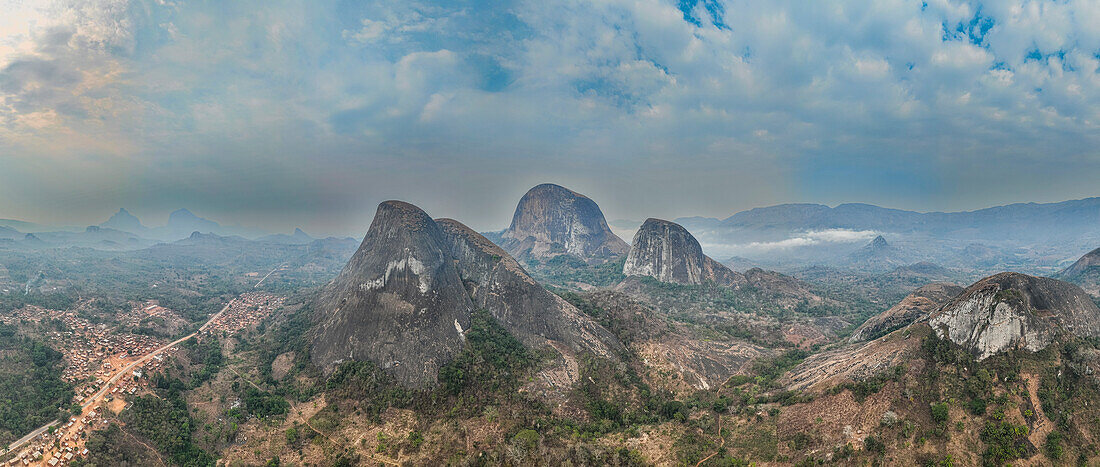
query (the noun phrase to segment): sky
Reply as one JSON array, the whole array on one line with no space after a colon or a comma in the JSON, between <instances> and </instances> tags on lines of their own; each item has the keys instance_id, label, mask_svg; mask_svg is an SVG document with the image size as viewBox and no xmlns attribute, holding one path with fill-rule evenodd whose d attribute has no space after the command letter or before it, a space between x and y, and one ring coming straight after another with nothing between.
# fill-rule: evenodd
<instances>
[{"instance_id":1,"label":"sky","mask_svg":"<svg viewBox=\"0 0 1100 467\"><path fill-rule=\"evenodd\" d=\"M662 0L548 1L252 1L0 0L0 217L68 225L97 224L123 206L152 226L163 224L171 210L183 207L220 222L286 232L300 225L310 233L363 235L380 200L405 199L436 217L454 217L481 231L506 227L519 196L537 183L556 182L594 198L610 220L696 216L725 217L743 209L789 202L861 202L919 211L972 209L1014 202L1046 202L1100 196L1100 2L1086 0L978 2L945 0L789 1Z\"/></svg>"}]
</instances>

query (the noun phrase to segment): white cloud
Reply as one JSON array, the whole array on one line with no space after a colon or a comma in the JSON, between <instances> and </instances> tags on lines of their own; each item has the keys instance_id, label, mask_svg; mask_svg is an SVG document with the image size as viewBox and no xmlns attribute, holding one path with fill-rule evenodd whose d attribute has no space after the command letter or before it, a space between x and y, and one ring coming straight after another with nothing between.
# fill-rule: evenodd
<instances>
[{"instance_id":1,"label":"white cloud","mask_svg":"<svg viewBox=\"0 0 1100 467\"><path fill-rule=\"evenodd\" d=\"M809 231L795 233L790 237L782 240L766 242L752 242L744 244L714 245L707 245L707 249L722 250L736 254L758 254L832 243L837 244L847 244L861 242L866 242L876 237L879 233L872 230L826 229L827 230Z\"/></svg>"},{"instance_id":2,"label":"white cloud","mask_svg":"<svg viewBox=\"0 0 1100 467\"><path fill-rule=\"evenodd\" d=\"M482 175L502 188L536 174L554 174L618 192L619 217L681 216L685 206L712 216L783 201L906 203L908 208L947 209L1035 195L1064 199L1092 194L1100 171L1100 77L1098 66L1100 5L1090 0L978 2L953 0L905 1L723 1L725 29L704 20L692 25L672 0L633 0L440 4L415 1L352 2L322 5L306 2L159 5L118 1L67 0L43 5L7 1L0 10L0 71L20 59L38 65L0 72L0 142L22 158L65 157L93 161L105 154L123 154L174 167L205 163L238 167L241 153L274 159L291 175L304 166L321 178L349 181L324 188L355 199L391 197L405 186L456 187L483 201L491 190L460 181L447 185L456 173ZM465 205L462 196L440 196L474 224L496 222L500 216ZM0 174L1 195L16 197L35 172ZM1051 183L1007 187L1003 180L1016 173L1030 173ZM806 235L784 240L786 245L828 239ZM970 22L988 17L989 29L973 29ZM605 179L608 172L650 184ZM710 14L697 4L690 14L701 19ZM425 173L401 172L408 161ZM929 179L913 181L915 171Z\"/></svg>"}]
</instances>

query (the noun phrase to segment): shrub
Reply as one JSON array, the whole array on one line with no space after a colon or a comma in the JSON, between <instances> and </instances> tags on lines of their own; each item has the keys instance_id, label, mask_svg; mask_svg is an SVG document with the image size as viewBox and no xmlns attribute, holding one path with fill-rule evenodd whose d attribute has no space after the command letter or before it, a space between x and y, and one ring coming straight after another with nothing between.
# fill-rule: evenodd
<instances>
[{"instance_id":1,"label":"shrub","mask_svg":"<svg viewBox=\"0 0 1100 467\"><path fill-rule=\"evenodd\" d=\"M998 465L1019 458L1025 457L1026 451L1026 438L1029 433L1027 425L1016 425L1007 421L989 422L982 431L981 438L987 445L987 449L984 455L987 461Z\"/></svg>"},{"instance_id":2,"label":"shrub","mask_svg":"<svg viewBox=\"0 0 1100 467\"><path fill-rule=\"evenodd\" d=\"M874 436L868 436L864 441L864 451L875 453L881 455L885 453L885 444L876 437Z\"/></svg>"},{"instance_id":3,"label":"shrub","mask_svg":"<svg viewBox=\"0 0 1100 467\"><path fill-rule=\"evenodd\" d=\"M934 422L941 425L946 424L949 420L949 405L945 402L940 402L931 404L931 417Z\"/></svg>"},{"instance_id":4,"label":"shrub","mask_svg":"<svg viewBox=\"0 0 1100 467\"><path fill-rule=\"evenodd\" d=\"M1049 459L1056 460L1060 459L1064 453L1062 445L1062 436L1060 432L1056 431L1051 431L1047 436L1043 448L1044 452Z\"/></svg>"},{"instance_id":5,"label":"shrub","mask_svg":"<svg viewBox=\"0 0 1100 467\"><path fill-rule=\"evenodd\" d=\"M973 415L978 416L984 415L986 411L987 407L987 400L980 398L975 398L970 400L967 404L967 408L969 412Z\"/></svg>"}]
</instances>

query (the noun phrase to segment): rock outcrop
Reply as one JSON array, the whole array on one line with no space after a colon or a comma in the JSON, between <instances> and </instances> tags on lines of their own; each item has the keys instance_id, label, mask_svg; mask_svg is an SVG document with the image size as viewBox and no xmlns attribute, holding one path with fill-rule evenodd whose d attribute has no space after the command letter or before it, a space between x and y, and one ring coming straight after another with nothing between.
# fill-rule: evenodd
<instances>
[{"instance_id":1,"label":"rock outcrop","mask_svg":"<svg viewBox=\"0 0 1100 467\"><path fill-rule=\"evenodd\" d=\"M1056 277L1059 279L1076 284L1093 296L1100 296L1100 247L1081 257L1072 265L1059 273Z\"/></svg>"},{"instance_id":2,"label":"rock outcrop","mask_svg":"<svg viewBox=\"0 0 1100 467\"><path fill-rule=\"evenodd\" d=\"M398 201L386 201L379 205L374 219L361 245L338 276L323 291L315 306L320 319L312 350L313 362L328 371L344 360L370 360L394 375L398 382L411 387L430 386L436 382L439 368L461 351L474 306L448 253L450 245L439 226L423 211L413 205Z\"/></svg>"},{"instance_id":3,"label":"rock outcrop","mask_svg":"<svg viewBox=\"0 0 1100 467\"><path fill-rule=\"evenodd\" d=\"M898 248L888 243L886 239L881 235L879 235L866 245L855 251L848 256L849 261L855 265L859 266L875 268L891 268L904 264L902 251Z\"/></svg>"},{"instance_id":4,"label":"rock outcrop","mask_svg":"<svg viewBox=\"0 0 1100 467\"><path fill-rule=\"evenodd\" d=\"M432 220L425 212L410 204L397 201L382 202L365 238L342 272L322 293L315 306L320 318L312 349L313 361L328 371L344 360L371 360L395 376L398 382L413 388L435 385L439 368L460 353L473 309L486 309L511 333L528 346L541 349L548 346L574 353L586 352L613 359L623 347L613 335L568 303L541 287L503 250L459 222L448 219Z\"/></svg>"},{"instance_id":5,"label":"rock outcrop","mask_svg":"<svg viewBox=\"0 0 1100 467\"><path fill-rule=\"evenodd\" d=\"M907 296L900 302L884 312L870 318L856 329L848 340L853 343L873 339L883 335L893 330L901 328L926 317L965 290L959 285L948 283L932 283L921 287Z\"/></svg>"},{"instance_id":6,"label":"rock outcrop","mask_svg":"<svg viewBox=\"0 0 1100 467\"><path fill-rule=\"evenodd\" d=\"M1062 333L1083 337L1100 337L1100 310L1082 289L1072 284L1053 279L1006 272L985 278L975 283L932 315L928 323L941 338L946 338L968 349L980 360L1001 352L1018 348L1033 351L1041 350L1051 344Z\"/></svg>"},{"instance_id":7,"label":"rock outcrop","mask_svg":"<svg viewBox=\"0 0 1100 467\"><path fill-rule=\"evenodd\" d=\"M541 348L551 343L562 344L577 352L588 352L611 359L623 347L612 334L565 300L543 288L505 251L465 225L452 219L436 219L447 240L448 250L475 306L487 310L516 337L530 347Z\"/></svg>"},{"instance_id":8,"label":"rock outcrop","mask_svg":"<svg viewBox=\"0 0 1100 467\"><path fill-rule=\"evenodd\" d=\"M745 283L745 277L703 254L700 244L685 228L673 222L651 218L645 221L636 233L624 264L623 274L627 276L646 276L655 278L660 281L688 285L699 285L711 281L721 285L736 286Z\"/></svg>"},{"instance_id":9,"label":"rock outcrop","mask_svg":"<svg viewBox=\"0 0 1100 467\"><path fill-rule=\"evenodd\" d=\"M624 255L630 247L611 231L598 205L588 197L554 184L542 184L531 189L519 201L509 228L502 233L502 247L513 256L520 259L541 259L568 254L593 263Z\"/></svg>"}]
</instances>

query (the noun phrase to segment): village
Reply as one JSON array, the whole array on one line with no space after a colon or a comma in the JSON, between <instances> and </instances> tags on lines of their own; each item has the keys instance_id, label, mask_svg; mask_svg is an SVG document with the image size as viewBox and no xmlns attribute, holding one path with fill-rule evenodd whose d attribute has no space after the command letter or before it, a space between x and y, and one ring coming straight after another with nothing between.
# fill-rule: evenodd
<instances>
[{"instance_id":1,"label":"village","mask_svg":"<svg viewBox=\"0 0 1100 467\"><path fill-rule=\"evenodd\" d=\"M110 418L128 407L127 398L149 392L149 376L161 370L183 341L197 335L231 335L259 322L284 303L284 298L269 293L248 292L232 300L197 331L170 343L150 336L114 331L106 323L94 324L79 316L76 311L60 311L28 306L0 320L7 323L35 323L60 321L65 329L48 331L46 336L50 346L61 352L67 364L62 378L73 384L76 395L73 402L81 405L82 413L48 427L17 448L0 466L61 466L87 454L84 444L92 430L103 428ZM120 316L120 323L133 325L150 316L159 317L174 313L154 302L134 303L130 311Z\"/></svg>"},{"instance_id":2,"label":"village","mask_svg":"<svg viewBox=\"0 0 1100 467\"><path fill-rule=\"evenodd\" d=\"M219 316L212 320L200 330L204 333L219 335L223 333L229 335L239 332L245 328L255 324L283 305L286 298L265 292L248 292L241 294L238 298L231 300L226 310Z\"/></svg>"}]
</instances>

